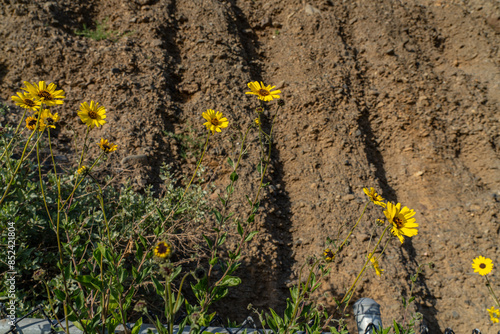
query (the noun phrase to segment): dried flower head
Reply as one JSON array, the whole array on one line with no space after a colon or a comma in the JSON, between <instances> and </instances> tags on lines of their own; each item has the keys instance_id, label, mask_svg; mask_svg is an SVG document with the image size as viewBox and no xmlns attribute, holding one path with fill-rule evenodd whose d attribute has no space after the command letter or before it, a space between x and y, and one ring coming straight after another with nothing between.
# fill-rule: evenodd
<instances>
[{"instance_id":1,"label":"dried flower head","mask_svg":"<svg viewBox=\"0 0 500 334\"><path fill-rule=\"evenodd\" d=\"M194 271L193 275L197 280L201 280L202 279L206 276L206 272L204 268L200 267L199 267Z\"/></svg>"},{"instance_id":2,"label":"dried flower head","mask_svg":"<svg viewBox=\"0 0 500 334\"><path fill-rule=\"evenodd\" d=\"M142 300L140 300L135 304L134 308L134 312L135 311L139 313L146 313L147 311L147 305L146 301Z\"/></svg>"},{"instance_id":3,"label":"dried flower head","mask_svg":"<svg viewBox=\"0 0 500 334\"><path fill-rule=\"evenodd\" d=\"M43 269L40 269L36 270L33 274L33 279L36 281L42 280L46 273L47 272Z\"/></svg>"}]
</instances>

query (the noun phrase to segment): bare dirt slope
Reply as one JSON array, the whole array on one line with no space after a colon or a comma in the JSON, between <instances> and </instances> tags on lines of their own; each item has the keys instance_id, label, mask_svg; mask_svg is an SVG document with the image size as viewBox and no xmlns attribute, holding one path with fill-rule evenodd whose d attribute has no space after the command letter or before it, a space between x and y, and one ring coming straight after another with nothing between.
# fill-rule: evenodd
<instances>
[{"instance_id":1,"label":"bare dirt slope","mask_svg":"<svg viewBox=\"0 0 500 334\"><path fill-rule=\"evenodd\" d=\"M371 186L381 190L383 197L415 209L420 233L402 246L394 239L380 265L386 270L380 280L370 271L355 297L367 296L380 302L385 323L402 314L400 300L417 265L433 261L434 269L426 269L418 283L416 305L433 333L441 333L447 326L463 334L478 326L486 334L500 329L490 323L485 310L493 305L479 276L472 273L471 260L478 255L490 257L500 267L499 235L500 167L499 107L500 103L500 4L495 1L419 1L247 0L154 0L28 1L0 0L0 76L1 100L8 101L24 80L56 82L68 96L61 114L65 123L57 137L61 144L69 143L73 129L82 135L76 112L81 101L97 100L107 107L109 124L92 135L109 137L121 147L115 160L109 162L112 171L133 177L138 187L157 182L158 167L164 162L191 167L195 159L179 160L179 140L162 132L181 134L202 127L201 113L210 107L226 113L232 125L248 126L254 118L255 100L243 94L249 81L260 80L280 87L287 105L277 120L271 183L256 226L261 232L249 248L245 267L241 272L245 283L227 298L219 313L239 321L248 314L245 306L283 308L289 284L296 282L298 269L308 256L321 253L327 236L333 237L342 223L353 224L366 200L361 188ZM378 216L373 209L322 290L337 296L349 285L364 261L366 241ZM207 175L225 176L230 168L216 164L231 152L231 136L236 134L235 126L216 138L207 161ZM75 34L75 30L106 20L118 40L95 41ZM252 190L247 184L255 178L251 152L240 183L245 193ZM122 157L146 153L148 162L141 160L131 167L119 164ZM496 291L500 291L500 278L496 269ZM323 304L332 306L332 300L322 297ZM70 145L61 154L72 156ZM250 138L256 148L256 136Z\"/></svg>"}]
</instances>

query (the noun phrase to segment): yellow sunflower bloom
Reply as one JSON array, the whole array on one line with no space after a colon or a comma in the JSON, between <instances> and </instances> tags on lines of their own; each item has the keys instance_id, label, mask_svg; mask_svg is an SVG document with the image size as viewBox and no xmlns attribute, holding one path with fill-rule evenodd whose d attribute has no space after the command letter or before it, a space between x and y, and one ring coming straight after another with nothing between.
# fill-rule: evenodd
<instances>
[{"instance_id":1,"label":"yellow sunflower bloom","mask_svg":"<svg viewBox=\"0 0 500 334\"><path fill-rule=\"evenodd\" d=\"M32 98L30 94L28 93L20 92L16 92L17 96L12 96L11 98L15 103L18 106L22 108L30 109L31 111L35 111L39 109L41 105L41 102Z\"/></svg>"},{"instance_id":2,"label":"yellow sunflower bloom","mask_svg":"<svg viewBox=\"0 0 500 334\"><path fill-rule=\"evenodd\" d=\"M43 104L47 106L52 106L64 103L61 99L65 98L63 90L56 90L57 86L53 83L49 83L48 87L44 81L40 81L38 84L34 83L32 84L26 81L23 83L26 87L22 89L28 92L31 98L38 100Z\"/></svg>"},{"instance_id":3,"label":"yellow sunflower bloom","mask_svg":"<svg viewBox=\"0 0 500 334\"><path fill-rule=\"evenodd\" d=\"M248 83L248 86L251 90L251 92L247 92L244 94L248 94L257 95L260 100L267 101L271 101L274 99L278 99L281 97L280 96L276 94L280 94L281 92L280 90L272 91L276 86L265 86L262 82L254 81L256 82L252 82Z\"/></svg>"},{"instance_id":4,"label":"yellow sunflower bloom","mask_svg":"<svg viewBox=\"0 0 500 334\"><path fill-rule=\"evenodd\" d=\"M26 127L30 130L35 130L37 123L37 118L31 116L26 118Z\"/></svg>"},{"instance_id":5,"label":"yellow sunflower bloom","mask_svg":"<svg viewBox=\"0 0 500 334\"><path fill-rule=\"evenodd\" d=\"M483 257L484 256L479 256L473 260L472 267L475 270L473 271L478 273L482 276L484 276L488 274L492 271L493 267L493 263L491 259Z\"/></svg>"},{"instance_id":6,"label":"yellow sunflower bloom","mask_svg":"<svg viewBox=\"0 0 500 334\"><path fill-rule=\"evenodd\" d=\"M261 124L258 118L257 117L254 121L257 126L259 126Z\"/></svg>"},{"instance_id":7,"label":"yellow sunflower bloom","mask_svg":"<svg viewBox=\"0 0 500 334\"><path fill-rule=\"evenodd\" d=\"M227 118L223 117L223 115L221 112L212 110L213 109L208 109L207 111L202 113L203 118L208 121L203 124L204 125L205 125L210 132L211 130L214 135L216 131L221 133L221 128L225 128L228 126L228 122Z\"/></svg>"},{"instance_id":8,"label":"yellow sunflower bloom","mask_svg":"<svg viewBox=\"0 0 500 334\"><path fill-rule=\"evenodd\" d=\"M99 145L102 151L106 153L110 153L111 152L116 151L117 147L118 146L110 142L108 142L107 138L106 140L102 138L101 139Z\"/></svg>"},{"instance_id":9,"label":"yellow sunflower bloom","mask_svg":"<svg viewBox=\"0 0 500 334\"><path fill-rule=\"evenodd\" d=\"M500 314L500 310L495 308L493 305L490 309L487 309L488 313L489 313L490 319L493 323L499 323Z\"/></svg>"},{"instance_id":10,"label":"yellow sunflower bloom","mask_svg":"<svg viewBox=\"0 0 500 334\"><path fill-rule=\"evenodd\" d=\"M380 277L384 269L381 269L379 266L378 260L370 253L369 256L370 262L371 262L374 269L375 269L376 275Z\"/></svg>"},{"instance_id":11,"label":"yellow sunflower bloom","mask_svg":"<svg viewBox=\"0 0 500 334\"><path fill-rule=\"evenodd\" d=\"M406 206L401 209L401 204L398 202L395 206L392 202L388 202L384 213L389 223L393 225L391 231L393 235L397 236L402 244L404 241L404 236L413 237L411 236L417 235L418 231L417 229L418 225L415 218L411 218L415 215L415 211L410 209Z\"/></svg>"},{"instance_id":12,"label":"yellow sunflower bloom","mask_svg":"<svg viewBox=\"0 0 500 334\"><path fill-rule=\"evenodd\" d=\"M364 193L368 196L369 200L373 202L376 205L378 205L384 208L386 207L386 203L382 202L384 201L384 198L377 193L373 187L370 187L368 191L368 188L363 188Z\"/></svg>"},{"instance_id":13,"label":"yellow sunflower bloom","mask_svg":"<svg viewBox=\"0 0 500 334\"><path fill-rule=\"evenodd\" d=\"M154 255L155 256L162 259L169 258L172 253L172 248L169 243L168 243L164 241L160 241L156 246L153 251Z\"/></svg>"},{"instance_id":14,"label":"yellow sunflower bloom","mask_svg":"<svg viewBox=\"0 0 500 334\"><path fill-rule=\"evenodd\" d=\"M323 255L325 259L327 262L331 262L333 259L335 255L334 254L331 250L331 248L330 250L329 248L324 250L324 254Z\"/></svg>"},{"instance_id":15,"label":"yellow sunflower bloom","mask_svg":"<svg viewBox=\"0 0 500 334\"><path fill-rule=\"evenodd\" d=\"M59 113L52 114L49 109L44 109L40 114L40 131L44 130L46 127L55 129L55 124L60 118L58 114Z\"/></svg>"},{"instance_id":16,"label":"yellow sunflower bloom","mask_svg":"<svg viewBox=\"0 0 500 334\"><path fill-rule=\"evenodd\" d=\"M78 112L78 115L82 121L84 123L91 128L98 127L105 124L106 112L105 108L103 106L99 106L99 103L95 102L92 100L89 105L87 102L82 103Z\"/></svg>"}]
</instances>

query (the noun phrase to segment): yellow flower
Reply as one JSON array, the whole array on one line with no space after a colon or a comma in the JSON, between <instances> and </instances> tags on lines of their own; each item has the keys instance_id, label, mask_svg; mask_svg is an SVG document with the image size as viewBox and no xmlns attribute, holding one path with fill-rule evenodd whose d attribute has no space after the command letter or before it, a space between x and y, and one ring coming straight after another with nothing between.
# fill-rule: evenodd
<instances>
[{"instance_id":1,"label":"yellow flower","mask_svg":"<svg viewBox=\"0 0 500 334\"><path fill-rule=\"evenodd\" d=\"M370 187L369 190L367 188L363 188L364 193L368 196L369 200L370 200L376 205L378 205L384 208L386 207L386 204L383 202L381 201L384 201L384 198L377 193L373 187Z\"/></svg>"},{"instance_id":2,"label":"yellow flower","mask_svg":"<svg viewBox=\"0 0 500 334\"><path fill-rule=\"evenodd\" d=\"M172 249L169 243L168 243L164 241L160 241L156 246L153 251L153 252L156 257L164 259L170 257L171 253L172 253Z\"/></svg>"},{"instance_id":3,"label":"yellow flower","mask_svg":"<svg viewBox=\"0 0 500 334\"><path fill-rule=\"evenodd\" d=\"M29 93L19 92L15 93L19 96L12 96L11 98L15 103L18 106L22 108L31 109L29 110L34 111L40 108L41 102L34 99L33 99Z\"/></svg>"},{"instance_id":4,"label":"yellow flower","mask_svg":"<svg viewBox=\"0 0 500 334\"><path fill-rule=\"evenodd\" d=\"M40 131L44 130L47 127L56 129L55 128L55 124L58 120L59 122L59 117L58 113L52 114L49 109L44 109L40 114Z\"/></svg>"},{"instance_id":5,"label":"yellow flower","mask_svg":"<svg viewBox=\"0 0 500 334\"><path fill-rule=\"evenodd\" d=\"M103 152L108 153L115 151L116 151L117 147L118 146L110 142L109 143L107 139L106 140L102 138L99 144L100 147Z\"/></svg>"},{"instance_id":6,"label":"yellow flower","mask_svg":"<svg viewBox=\"0 0 500 334\"><path fill-rule=\"evenodd\" d=\"M99 103L95 102L92 100L89 105L87 102L82 103L78 112L78 115L82 121L84 123L91 128L94 128L94 125L98 127L105 124L106 112L105 108L103 106L99 106Z\"/></svg>"},{"instance_id":7,"label":"yellow flower","mask_svg":"<svg viewBox=\"0 0 500 334\"><path fill-rule=\"evenodd\" d=\"M257 117L254 121L257 126L261 125L260 124L260 122L258 118Z\"/></svg>"},{"instance_id":8,"label":"yellow flower","mask_svg":"<svg viewBox=\"0 0 500 334\"><path fill-rule=\"evenodd\" d=\"M276 94L280 94L281 92L280 90L272 91L275 87L270 85L266 87L262 82L254 81L256 82L252 82L248 83L248 86L251 90L251 92L247 92L244 94L250 94L257 95L260 100L267 101L271 101L274 99L278 99L281 97L280 96Z\"/></svg>"},{"instance_id":9,"label":"yellow flower","mask_svg":"<svg viewBox=\"0 0 500 334\"><path fill-rule=\"evenodd\" d=\"M331 262L333 259L335 255L329 248L324 250L324 254L323 254L325 259L327 262Z\"/></svg>"},{"instance_id":10,"label":"yellow flower","mask_svg":"<svg viewBox=\"0 0 500 334\"><path fill-rule=\"evenodd\" d=\"M474 270L474 272L476 272L483 276L487 275L488 274L492 271L493 267L493 263L491 259L483 257L484 256L479 256L473 260L472 267Z\"/></svg>"},{"instance_id":11,"label":"yellow flower","mask_svg":"<svg viewBox=\"0 0 500 334\"><path fill-rule=\"evenodd\" d=\"M22 89L28 92L31 97L38 100L42 103L47 106L53 106L59 104L63 104L63 100L59 100L65 98L63 90L56 90L56 86L53 82L48 85L48 87L44 81L40 81L38 84L34 83L32 84L26 81L23 83L26 87Z\"/></svg>"},{"instance_id":12,"label":"yellow flower","mask_svg":"<svg viewBox=\"0 0 500 334\"><path fill-rule=\"evenodd\" d=\"M379 278L384 270L385 269L381 269L379 266L378 260L370 253L369 256L369 258L372 264L374 269L375 269L377 276L379 276Z\"/></svg>"},{"instance_id":13,"label":"yellow flower","mask_svg":"<svg viewBox=\"0 0 500 334\"><path fill-rule=\"evenodd\" d=\"M499 323L500 314L500 310L495 308L493 305L490 309L487 309L488 312L491 320L494 323Z\"/></svg>"},{"instance_id":14,"label":"yellow flower","mask_svg":"<svg viewBox=\"0 0 500 334\"><path fill-rule=\"evenodd\" d=\"M31 116L26 118L26 127L30 130L35 130L37 123L37 119Z\"/></svg>"},{"instance_id":15,"label":"yellow flower","mask_svg":"<svg viewBox=\"0 0 500 334\"><path fill-rule=\"evenodd\" d=\"M87 167L85 166L81 166L77 171L78 174L81 175L86 173L87 171Z\"/></svg>"},{"instance_id":16,"label":"yellow flower","mask_svg":"<svg viewBox=\"0 0 500 334\"><path fill-rule=\"evenodd\" d=\"M203 112L202 117L208 121L202 124L206 126L208 130L212 131L212 134L215 134L215 131L220 132L221 132L221 128L225 128L228 126L228 122L227 118L223 117L222 113L218 111L217 112L211 109L208 109L207 112Z\"/></svg>"},{"instance_id":17,"label":"yellow flower","mask_svg":"<svg viewBox=\"0 0 500 334\"><path fill-rule=\"evenodd\" d=\"M415 211L410 209L406 206L401 209L401 205L399 202L395 205L388 201L386 209L384 213L389 223L393 225L391 232L400 239L401 243L405 242L403 236L413 237L411 236L417 235L418 231L417 229L418 225L415 218L411 218L415 215Z\"/></svg>"}]
</instances>

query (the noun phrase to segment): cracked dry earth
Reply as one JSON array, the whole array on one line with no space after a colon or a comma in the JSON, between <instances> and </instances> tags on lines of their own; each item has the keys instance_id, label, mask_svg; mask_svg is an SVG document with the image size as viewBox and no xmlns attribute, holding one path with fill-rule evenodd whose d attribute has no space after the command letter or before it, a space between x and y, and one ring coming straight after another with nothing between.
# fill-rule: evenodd
<instances>
[{"instance_id":1,"label":"cracked dry earth","mask_svg":"<svg viewBox=\"0 0 500 334\"><path fill-rule=\"evenodd\" d=\"M57 135L62 158L73 162L72 129L83 134L76 114L80 102L95 99L108 109L108 125L92 133L95 140L104 135L121 148L105 167L132 179L137 188L159 183L159 165L170 162L178 172L194 169L195 157L182 158L179 140L163 133L202 133L201 113L209 108L220 110L230 119L230 128L213 139L205 165L207 174L214 176L217 188L224 188L230 168L220 162L233 153L231 138L237 134L237 124L243 128L252 123L256 101L244 93L248 81L257 80L278 86L287 105L276 121L270 181L255 228L261 231L246 250L245 262L239 272L244 281L216 309L225 318L241 321L249 314L248 303L259 309L270 307L282 312L290 285L297 282L299 268L310 255L322 253L327 236L334 237L341 224L353 225L367 200L361 188L373 185L386 198L415 209L420 233L402 245L394 239L380 262L385 271L380 279L370 270L352 300L362 296L373 298L380 304L385 325L402 316L401 296L409 291L409 277L414 274L418 264L435 263L432 269L426 267L416 285L414 310L421 312L432 333L442 333L447 326L462 334L478 327L485 333L496 333L500 327L489 320L486 309L493 305L480 276L472 273L471 262L478 255L489 257L500 268L499 234L500 168L499 106L500 98L500 5L497 1L393 0L368 1L314 0L147 0L33 1L0 0L0 77L1 99L7 103L25 80L54 82L66 92L65 106L59 111L64 123ZM353 280L365 258L366 245L380 212L371 208L316 297L324 306L333 307L333 301L322 293L339 297ZM254 191L257 134L251 132L249 154L242 164L238 196ZM105 19L109 29L115 32L116 40L95 41L75 34L85 24L91 27ZM493 269L494 288L500 292L500 275ZM246 209L242 203L231 208L237 212ZM354 332L354 321L349 319L350 331Z\"/></svg>"}]
</instances>

